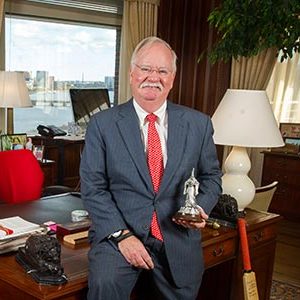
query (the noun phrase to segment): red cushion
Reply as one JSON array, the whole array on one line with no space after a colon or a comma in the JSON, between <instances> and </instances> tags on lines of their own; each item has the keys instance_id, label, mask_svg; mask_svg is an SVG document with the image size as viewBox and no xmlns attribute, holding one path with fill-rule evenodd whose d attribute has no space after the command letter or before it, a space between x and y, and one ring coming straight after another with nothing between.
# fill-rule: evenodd
<instances>
[{"instance_id":1,"label":"red cushion","mask_svg":"<svg viewBox=\"0 0 300 300\"><path fill-rule=\"evenodd\" d=\"M31 151L27 150L10 150L0 152L0 200L10 203L17 203L39 199L41 196L44 178L44 175L39 163Z\"/></svg>"}]
</instances>

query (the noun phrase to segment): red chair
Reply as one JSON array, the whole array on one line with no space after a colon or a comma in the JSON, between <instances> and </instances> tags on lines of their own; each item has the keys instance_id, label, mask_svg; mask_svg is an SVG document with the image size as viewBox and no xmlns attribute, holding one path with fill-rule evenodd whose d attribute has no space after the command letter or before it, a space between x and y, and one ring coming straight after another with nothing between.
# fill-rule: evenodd
<instances>
[{"instance_id":1,"label":"red chair","mask_svg":"<svg viewBox=\"0 0 300 300\"><path fill-rule=\"evenodd\" d=\"M27 201L37 200L41 197L42 193L44 179L44 175L39 163L31 151L23 149L25 150L12 150L0 152L0 200L9 203L19 203Z\"/></svg>"}]
</instances>

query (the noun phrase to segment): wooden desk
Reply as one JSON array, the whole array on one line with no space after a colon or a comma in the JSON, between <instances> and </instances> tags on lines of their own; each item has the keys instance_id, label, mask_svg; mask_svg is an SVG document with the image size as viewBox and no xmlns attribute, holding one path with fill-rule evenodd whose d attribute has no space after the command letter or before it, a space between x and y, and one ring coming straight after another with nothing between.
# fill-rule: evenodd
<instances>
[{"instance_id":1,"label":"wooden desk","mask_svg":"<svg viewBox=\"0 0 300 300\"><path fill-rule=\"evenodd\" d=\"M300 222L300 184L299 186L300 178L300 156L296 154L289 154L277 152L264 151L264 158L262 180L262 185L270 184L274 181L278 181L278 185L269 208L269 211L280 214L287 219L293 221Z\"/></svg>"},{"instance_id":2,"label":"wooden desk","mask_svg":"<svg viewBox=\"0 0 300 300\"><path fill-rule=\"evenodd\" d=\"M32 141L34 145L44 145L44 158L47 159L53 160L56 162L55 173L55 184L67 186L75 188L79 182L79 169L81 154L84 144L84 137L73 137L67 136L51 138L47 137L37 136L32 137Z\"/></svg>"},{"instance_id":3,"label":"wooden desk","mask_svg":"<svg viewBox=\"0 0 300 300\"><path fill-rule=\"evenodd\" d=\"M69 279L68 283L61 286L49 286L36 284L31 278L15 260L14 254L5 254L0 256L0 300L59 299L85 299L88 269L87 252L89 248L87 244L75 249L63 244L62 249L62 264ZM222 228L217 231L207 228L203 230L203 245L206 270L204 276L198 299L212 300L243 299L242 292L242 269L239 251L237 230L228 228ZM260 300L269 299L275 249L276 225L281 218L277 215L257 212L249 210L247 214L249 241L251 251L253 267L258 279L258 286L260 293ZM0 218L18 215L29 221L40 223L50 220L60 223L70 222L72 210L83 208L81 200L73 195L59 196L24 204L11 205L1 204Z\"/></svg>"},{"instance_id":4,"label":"wooden desk","mask_svg":"<svg viewBox=\"0 0 300 300\"><path fill-rule=\"evenodd\" d=\"M41 167L44 173L44 187L51 186L55 185L55 173L56 165L55 161L46 159L41 160L43 161L39 161Z\"/></svg>"}]
</instances>

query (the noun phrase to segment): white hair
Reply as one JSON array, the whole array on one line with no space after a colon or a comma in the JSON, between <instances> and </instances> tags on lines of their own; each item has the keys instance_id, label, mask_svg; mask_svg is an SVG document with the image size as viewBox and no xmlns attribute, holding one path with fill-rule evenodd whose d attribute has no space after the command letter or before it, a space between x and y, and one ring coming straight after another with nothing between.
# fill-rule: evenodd
<instances>
[{"instance_id":1,"label":"white hair","mask_svg":"<svg viewBox=\"0 0 300 300\"><path fill-rule=\"evenodd\" d=\"M143 48L147 46L149 46L155 43L159 43L164 45L164 46L170 50L172 57L172 66L174 74L176 71L176 66L177 56L176 54L169 44L165 41L159 38L154 36L150 36L142 40L135 48L131 58L131 67L132 65L132 68L135 63L138 52Z\"/></svg>"}]
</instances>

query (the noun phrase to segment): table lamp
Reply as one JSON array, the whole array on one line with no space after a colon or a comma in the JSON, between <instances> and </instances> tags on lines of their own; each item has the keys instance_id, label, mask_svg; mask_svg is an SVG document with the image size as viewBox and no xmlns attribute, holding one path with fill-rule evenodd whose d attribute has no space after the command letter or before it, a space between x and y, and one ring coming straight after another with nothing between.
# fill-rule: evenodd
<instances>
[{"instance_id":1,"label":"table lamp","mask_svg":"<svg viewBox=\"0 0 300 300\"><path fill-rule=\"evenodd\" d=\"M5 132L8 134L12 134L14 130L13 129L13 108L20 107L31 107L32 105L29 95L28 89L26 85L24 77L22 72L0 71L0 107L6 108L6 128Z\"/></svg>"},{"instance_id":2,"label":"table lamp","mask_svg":"<svg viewBox=\"0 0 300 300\"><path fill-rule=\"evenodd\" d=\"M212 121L215 132L213 137L215 144L233 146L232 150L226 159L224 165L225 173L222 178L222 182L223 194L229 194L237 200L238 210L241 212L250 204L254 197L255 193L255 188L254 184L248 176L251 167L251 163L248 155L246 147L276 147L283 146L284 143L271 107L266 92L261 90L228 89L212 117Z\"/></svg>"}]
</instances>

